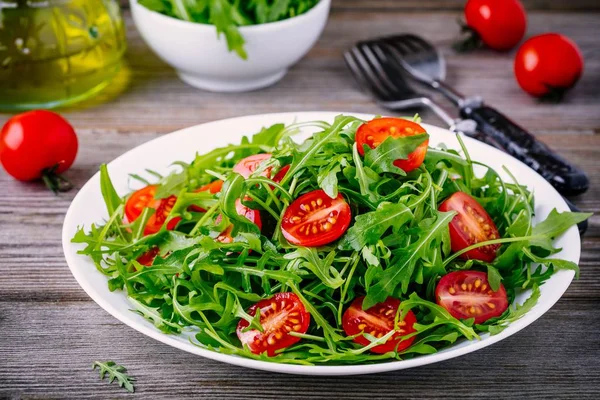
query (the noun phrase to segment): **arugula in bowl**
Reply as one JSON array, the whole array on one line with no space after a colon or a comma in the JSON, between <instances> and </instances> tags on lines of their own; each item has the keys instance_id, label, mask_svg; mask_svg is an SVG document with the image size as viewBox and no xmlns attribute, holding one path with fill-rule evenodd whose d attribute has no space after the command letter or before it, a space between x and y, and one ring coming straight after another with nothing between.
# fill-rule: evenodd
<instances>
[{"instance_id":1,"label":"arugula in bowl","mask_svg":"<svg viewBox=\"0 0 600 400\"><path fill-rule=\"evenodd\" d=\"M224 35L230 51L236 52L241 58L246 59L247 55L244 48L245 41L238 27L276 22L298 16L313 8L320 0L138 0L138 3L148 9L168 16L186 21L214 25L218 36Z\"/></svg>"}]
</instances>

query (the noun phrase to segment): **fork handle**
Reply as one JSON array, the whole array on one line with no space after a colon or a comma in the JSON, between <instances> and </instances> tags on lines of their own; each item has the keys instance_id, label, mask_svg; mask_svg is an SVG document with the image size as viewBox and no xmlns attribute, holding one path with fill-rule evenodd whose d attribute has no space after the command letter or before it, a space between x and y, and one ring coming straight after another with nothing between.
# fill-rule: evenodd
<instances>
[{"instance_id":1,"label":"fork handle","mask_svg":"<svg viewBox=\"0 0 600 400\"><path fill-rule=\"evenodd\" d=\"M529 166L553 185L558 192L566 196L578 195L585 192L589 186L589 179L583 170L567 161L552 150L545 144L501 113L493 108L482 104L468 105L461 108L461 116L476 121L479 130L483 135L487 136L504 148L506 152Z\"/></svg>"}]
</instances>

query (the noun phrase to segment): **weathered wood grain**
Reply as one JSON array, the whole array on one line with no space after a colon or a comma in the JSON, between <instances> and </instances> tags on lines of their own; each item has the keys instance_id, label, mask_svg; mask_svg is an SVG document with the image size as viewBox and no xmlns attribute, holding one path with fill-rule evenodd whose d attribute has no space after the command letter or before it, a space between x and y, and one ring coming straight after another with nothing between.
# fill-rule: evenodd
<instances>
[{"instance_id":1,"label":"weathered wood grain","mask_svg":"<svg viewBox=\"0 0 600 400\"><path fill-rule=\"evenodd\" d=\"M120 389L101 381L89 367L94 360L113 359L127 366L138 379L138 398L253 398L260 399L301 398L507 398L511 397L561 399L600 398L599 319L597 308L600 302L600 217L594 216L582 245L581 279L573 283L563 298L549 313L519 334L489 348L461 358L423 368L371 376L344 378L316 378L260 373L206 360L158 343L121 324L91 301L71 276L61 250L61 231L64 215L76 191L55 196L38 184L18 183L0 171L0 398L132 398ZM529 34L559 30L577 41L586 56L586 71L580 83L561 105L539 104L520 91L512 76L512 53L501 54L485 51L456 56L448 47L457 32L455 18L463 0L335 0L333 15L320 42L279 84L264 91L235 95L209 93L190 88L178 80L174 72L147 49L127 15L129 45L128 66L106 92L86 103L62 111L76 127L80 140L80 154L68 176L79 189L97 170L99 165L138 145L170 131L216 119L266 112L317 110L386 113L356 88L339 55L357 39L403 31L419 32L439 45L448 59L450 82L466 94L479 94L580 166L591 176L591 191L574 200L583 210L600 213L600 166L597 155L600 148L600 34L599 13L530 12ZM599 8L596 0L561 1L531 0L524 2L529 8ZM440 124L431 115L423 113L426 122ZM0 124L9 117L0 114ZM436 9L435 13L417 10Z\"/></svg>"}]
</instances>

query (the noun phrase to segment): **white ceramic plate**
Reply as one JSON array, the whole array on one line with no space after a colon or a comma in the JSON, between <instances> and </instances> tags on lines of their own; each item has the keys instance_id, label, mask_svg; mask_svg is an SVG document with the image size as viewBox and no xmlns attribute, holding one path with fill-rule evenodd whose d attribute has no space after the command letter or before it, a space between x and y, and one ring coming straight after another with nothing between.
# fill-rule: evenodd
<instances>
[{"instance_id":1,"label":"white ceramic plate","mask_svg":"<svg viewBox=\"0 0 600 400\"><path fill-rule=\"evenodd\" d=\"M191 344L188 335L165 335L142 317L130 311L132 307L123 291L111 293L108 289L106 277L96 270L92 262L76 252L83 247L69 242L79 226L89 227L92 223L100 222L108 217L101 194L99 173L91 178L74 199L66 215L63 230L63 248L67 262L75 278L92 299L117 319L144 334L169 345L207 358L241 366L274 372L313 375L341 375L364 374L404 369L438 362L469 353L485 347L511 336L535 321L551 308L567 289L574 276L573 271L558 271L541 288L541 296L537 305L526 315L496 336L482 335L481 340L463 341L435 354L421 356L408 360L366 365L344 366L308 366L290 365L260 361L215 352ZM192 160L196 152L204 153L216 147L238 142L242 136L258 132L262 127L281 122L324 120L330 122L340 113L326 112L303 112L294 113L257 115L224 120L191 127L156 139L131 150L110 163L108 168L117 191L123 195L130 191L128 173L142 173L147 167L165 174L174 160ZM537 200L535 208L536 220L544 219L553 208L567 212L568 207L560 195L541 177L519 161L489 146L468 138L463 139L473 159L483 161L500 172L505 165L522 182L534 190ZM580 238L576 227L571 227L555 244L564 249L555 256L578 263L580 254ZM460 149L456 137L446 129L425 125L431 137L430 147L443 143L451 148ZM363 120L372 119L371 115L362 115ZM521 303L526 297L522 296L515 301Z\"/></svg>"}]
</instances>

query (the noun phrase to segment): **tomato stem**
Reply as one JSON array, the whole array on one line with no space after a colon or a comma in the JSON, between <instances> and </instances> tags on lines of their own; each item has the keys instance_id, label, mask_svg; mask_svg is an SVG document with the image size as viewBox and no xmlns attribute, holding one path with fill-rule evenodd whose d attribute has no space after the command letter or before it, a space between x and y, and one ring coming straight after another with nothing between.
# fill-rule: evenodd
<instances>
[{"instance_id":1,"label":"tomato stem","mask_svg":"<svg viewBox=\"0 0 600 400\"><path fill-rule=\"evenodd\" d=\"M483 47L483 43L478 33L473 29L466 24L466 22L459 18L457 21L461 29L461 36L452 46L455 51L461 53L466 53L482 47Z\"/></svg>"},{"instance_id":2,"label":"tomato stem","mask_svg":"<svg viewBox=\"0 0 600 400\"><path fill-rule=\"evenodd\" d=\"M42 170L41 177L46 186L55 194L57 194L60 192L66 192L72 189L73 187L72 183L67 179L63 177L56 172L59 166L58 163L53 166Z\"/></svg>"}]
</instances>

